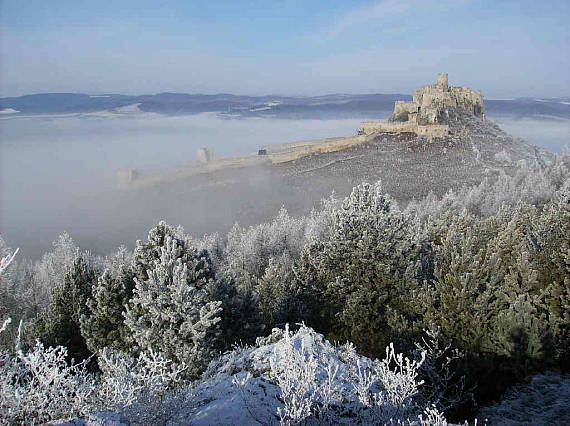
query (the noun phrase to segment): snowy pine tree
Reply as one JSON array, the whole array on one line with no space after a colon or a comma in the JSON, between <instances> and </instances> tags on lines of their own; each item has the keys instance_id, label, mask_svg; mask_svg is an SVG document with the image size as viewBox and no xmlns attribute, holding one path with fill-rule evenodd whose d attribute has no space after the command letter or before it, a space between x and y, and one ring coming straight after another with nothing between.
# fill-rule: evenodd
<instances>
[{"instance_id":1,"label":"snowy pine tree","mask_svg":"<svg viewBox=\"0 0 570 426\"><path fill-rule=\"evenodd\" d=\"M129 265L124 264L118 271L106 270L93 287L92 297L87 301L88 313L81 317L81 332L84 337L89 348L94 353L106 347L127 352L130 347L130 333L124 322L124 314L127 304L132 297L135 284L133 272Z\"/></svg>"},{"instance_id":2,"label":"snowy pine tree","mask_svg":"<svg viewBox=\"0 0 570 426\"><path fill-rule=\"evenodd\" d=\"M149 242L145 244L139 243L135 251L135 262L139 265L133 297L128 304L125 315L125 323L132 335L133 340L140 351L154 351L172 362L173 369L185 364L187 368L185 376L189 378L196 378L212 357L216 341L221 310L221 302L212 300L210 289L214 284L207 255L187 246L184 241L175 237L172 229L162 222L149 233ZM147 266L144 278L140 276L142 266Z\"/></svg>"},{"instance_id":3,"label":"snowy pine tree","mask_svg":"<svg viewBox=\"0 0 570 426\"><path fill-rule=\"evenodd\" d=\"M68 357L77 361L85 360L92 355L80 330L80 318L87 313L87 301L92 293L92 288L96 280L96 274L94 268L83 255L77 255L72 267L65 276L63 283L53 289L51 302L47 309L40 314L34 326L35 335L47 346L55 347L60 346L66 347Z\"/></svg>"},{"instance_id":4,"label":"snowy pine tree","mask_svg":"<svg viewBox=\"0 0 570 426\"><path fill-rule=\"evenodd\" d=\"M385 348L390 339L388 317L393 310L404 314L403 295L407 293L406 286L415 285L416 227L412 217L400 212L391 198L383 192L380 182L373 184L364 184L357 186L336 212L333 221L332 232L328 241L315 243L308 247L304 257L306 275L314 274L315 286L314 291L318 294L322 293L324 315L331 322L327 325L337 339L352 341L367 353L376 355Z\"/></svg>"}]
</instances>

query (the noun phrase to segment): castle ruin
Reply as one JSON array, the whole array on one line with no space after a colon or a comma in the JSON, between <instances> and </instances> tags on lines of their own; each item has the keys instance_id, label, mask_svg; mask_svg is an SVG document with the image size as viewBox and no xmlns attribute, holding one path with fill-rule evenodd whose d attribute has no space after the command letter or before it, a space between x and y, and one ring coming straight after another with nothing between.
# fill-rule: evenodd
<instances>
[{"instance_id":1,"label":"castle ruin","mask_svg":"<svg viewBox=\"0 0 570 426\"><path fill-rule=\"evenodd\" d=\"M444 137L449 135L449 126L441 122L442 113L448 108L462 108L477 116L484 117L485 109L482 94L469 88L461 86L448 86L448 73L439 73L436 84L426 85L416 90L412 101L396 101L392 117L388 121L382 122L371 121L361 123L358 133L362 135L368 135L378 133L405 132L414 133L421 136L431 137Z\"/></svg>"}]
</instances>

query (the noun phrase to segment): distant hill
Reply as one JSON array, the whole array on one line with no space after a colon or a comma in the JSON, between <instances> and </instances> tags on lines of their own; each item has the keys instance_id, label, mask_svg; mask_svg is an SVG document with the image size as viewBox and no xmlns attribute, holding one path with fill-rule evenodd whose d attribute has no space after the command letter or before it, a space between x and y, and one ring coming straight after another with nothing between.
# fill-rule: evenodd
<instances>
[{"instance_id":1,"label":"distant hill","mask_svg":"<svg viewBox=\"0 0 570 426\"><path fill-rule=\"evenodd\" d=\"M117 94L95 95L68 93L50 93L0 98L0 113L5 116L40 114L78 114L102 111L112 111L135 103L142 112L151 112L170 115L184 115L208 112L214 112L225 118L260 117L307 119L330 119L384 116L391 111L395 100L411 100L411 95L395 94L336 94L309 97L261 96L244 96L228 94L216 94L212 95L171 93L132 96ZM506 100L485 100L488 116L495 117L506 116L516 118L559 119L570 119L570 98L535 99L531 98L519 98Z\"/></svg>"}]
</instances>

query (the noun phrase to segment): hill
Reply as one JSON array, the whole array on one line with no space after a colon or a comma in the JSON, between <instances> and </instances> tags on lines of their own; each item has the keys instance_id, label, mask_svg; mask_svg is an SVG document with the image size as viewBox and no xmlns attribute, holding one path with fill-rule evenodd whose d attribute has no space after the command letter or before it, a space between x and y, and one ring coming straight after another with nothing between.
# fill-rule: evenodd
<instances>
[{"instance_id":1,"label":"hill","mask_svg":"<svg viewBox=\"0 0 570 426\"><path fill-rule=\"evenodd\" d=\"M266 117L289 119L313 119L368 118L386 115L392 108L393 103L398 100L409 101L411 96L403 94L333 94L321 96L301 97L269 95L263 96L246 96L227 94L215 94L211 95L197 94L165 93L149 95L137 95L133 96L117 94L94 95L70 93L48 93L12 97L0 98L0 111L5 111L1 115L10 116L37 114L79 114L113 110L138 103L141 111L172 115L181 115L214 112L225 118ZM536 118L546 119L551 118L570 119L570 103L567 98L540 99L520 98L516 99L486 101L487 110L489 117Z\"/></svg>"}]
</instances>

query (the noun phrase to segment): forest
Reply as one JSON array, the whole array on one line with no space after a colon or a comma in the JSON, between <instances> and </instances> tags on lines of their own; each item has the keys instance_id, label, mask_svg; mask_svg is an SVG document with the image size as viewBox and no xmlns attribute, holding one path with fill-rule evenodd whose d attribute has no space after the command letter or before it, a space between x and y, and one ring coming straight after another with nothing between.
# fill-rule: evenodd
<instances>
[{"instance_id":1,"label":"forest","mask_svg":"<svg viewBox=\"0 0 570 426\"><path fill-rule=\"evenodd\" d=\"M132 251L124 246L104 257L81 250L65 232L38 261L27 260L0 238L0 372L0 422L7 424L35 424L104 412L119 416L125 424L216 424L187 420L209 402L206 393L241 395L250 424L441 424L470 422L499 416L505 420L516 411L517 390L532 383L568 390L568 367L570 363L570 158L561 155L550 164L526 164L513 176L505 175L439 197L433 194L400 207L383 189L381 182L359 184L346 199L327 198L307 216L291 216L284 208L271 221L250 227L234 226L229 233L197 237L174 225L160 221ZM568 398L555 410L559 416L569 415ZM264 397L252 391L254 384L269 389Z\"/></svg>"}]
</instances>

